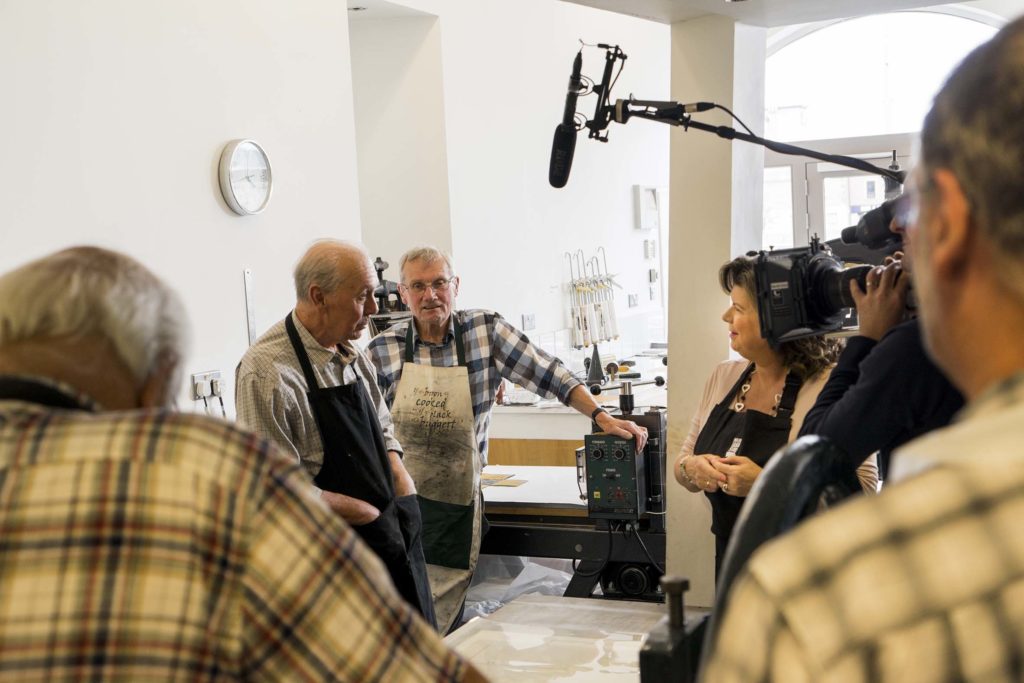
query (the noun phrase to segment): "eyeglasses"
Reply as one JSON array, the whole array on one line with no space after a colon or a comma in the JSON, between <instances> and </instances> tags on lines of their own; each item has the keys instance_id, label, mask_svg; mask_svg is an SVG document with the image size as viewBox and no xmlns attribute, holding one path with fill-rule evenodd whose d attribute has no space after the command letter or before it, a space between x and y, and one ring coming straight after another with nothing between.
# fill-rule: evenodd
<instances>
[{"instance_id":1,"label":"eyeglasses","mask_svg":"<svg viewBox=\"0 0 1024 683\"><path fill-rule=\"evenodd\" d=\"M436 293L446 292L455 278L452 278L439 278L430 283L414 282L408 285L401 285L401 286L417 295L423 295L428 289L432 289Z\"/></svg>"},{"instance_id":2,"label":"eyeglasses","mask_svg":"<svg viewBox=\"0 0 1024 683\"><path fill-rule=\"evenodd\" d=\"M927 171L921 165L910 178L905 192L898 203L903 211L894 218L899 221L899 225L905 230L915 227L919 222L924 202L928 199L935 187L934 177L932 173Z\"/></svg>"}]
</instances>

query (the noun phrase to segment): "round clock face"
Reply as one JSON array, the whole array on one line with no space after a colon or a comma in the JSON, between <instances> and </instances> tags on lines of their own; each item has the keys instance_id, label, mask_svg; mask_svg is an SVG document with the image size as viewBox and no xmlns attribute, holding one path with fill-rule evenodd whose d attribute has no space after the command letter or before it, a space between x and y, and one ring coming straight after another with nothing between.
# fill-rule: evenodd
<instances>
[{"instance_id":1,"label":"round clock face","mask_svg":"<svg viewBox=\"0 0 1024 683\"><path fill-rule=\"evenodd\" d=\"M252 140L236 140L226 146L220 160L220 185L226 202L233 211L242 215L259 213L265 208L270 198L272 186L272 173L268 157L259 144Z\"/></svg>"}]
</instances>

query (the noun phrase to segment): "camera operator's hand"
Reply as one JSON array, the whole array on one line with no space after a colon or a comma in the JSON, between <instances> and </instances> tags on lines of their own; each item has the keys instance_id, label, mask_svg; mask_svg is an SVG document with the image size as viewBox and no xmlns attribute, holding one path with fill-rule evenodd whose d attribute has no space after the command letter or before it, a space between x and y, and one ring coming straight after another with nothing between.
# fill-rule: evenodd
<instances>
[{"instance_id":1,"label":"camera operator's hand","mask_svg":"<svg viewBox=\"0 0 1024 683\"><path fill-rule=\"evenodd\" d=\"M910 278L904 276L901 261L895 260L887 265L874 268L868 274L866 279L867 291L862 290L856 280L850 280L850 291L855 302L859 320L859 334L877 341L890 329L904 320Z\"/></svg>"},{"instance_id":2,"label":"camera operator's hand","mask_svg":"<svg viewBox=\"0 0 1024 683\"><path fill-rule=\"evenodd\" d=\"M902 262L904 257L904 251L897 250L890 255L886 256L883 261L883 265L887 266L895 262Z\"/></svg>"},{"instance_id":3,"label":"camera operator's hand","mask_svg":"<svg viewBox=\"0 0 1024 683\"><path fill-rule=\"evenodd\" d=\"M726 482L720 485L721 490L730 495L740 497L747 496L754 482L763 469L746 456L733 455L718 459L714 466L719 472L726 475Z\"/></svg>"}]
</instances>

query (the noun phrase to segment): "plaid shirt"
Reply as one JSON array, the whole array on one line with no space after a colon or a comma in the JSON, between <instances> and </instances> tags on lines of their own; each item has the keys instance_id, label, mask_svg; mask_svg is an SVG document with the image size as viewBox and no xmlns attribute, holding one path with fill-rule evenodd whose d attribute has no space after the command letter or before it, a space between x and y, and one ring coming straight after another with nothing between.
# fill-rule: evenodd
<instances>
[{"instance_id":1,"label":"plaid shirt","mask_svg":"<svg viewBox=\"0 0 1024 683\"><path fill-rule=\"evenodd\" d=\"M237 421L275 443L299 459L312 478L318 474L323 463L323 445L314 415L306 395L309 389L282 320L273 326L248 349L236 371L235 398ZM340 347L345 353L335 349L326 349L317 342L292 312L291 316L320 388L331 388L361 380L370 400L376 408L387 450L402 453L402 447L395 438L391 416L376 378L376 371L364 353L353 346Z\"/></svg>"},{"instance_id":2,"label":"plaid shirt","mask_svg":"<svg viewBox=\"0 0 1024 683\"><path fill-rule=\"evenodd\" d=\"M269 443L231 425L202 416L155 412L94 413L54 409L29 402L0 400L0 680L91 680L460 681L466 667L396 594L382 565L356 534L316 499L303 470Z\"/></svg>"},{"instance_id":3,"label":"plaid shirt","mask_svg":"<svg viewBox=\"0 0 1024 683\"><path fill-rule=\"evenodd\" d=\"M1024 664L1024 459L1020 444L1024 433L1024 373L972 403L953 426L934 432L897 450L895 476L905 460L912 475L874 497L855 500L806 523L790 534L759 549L733 588L705 681L714 683L738 681L900 682L905 681L1021 681Z\"/></svg>"},{"instance_id":4,"label":"plaid shirt","mask_svg":"<svg viewBox=\"0 0 1024 683\"><path fill-rule=\"evenodd\" d=\"M530 342L526 335L512 326L495 312L477 309L456 312L464 330L463 338L469 375L475 428L482 460L486 464L490 418L497 391L503 377L543 397L555 398L567 405L570 392L581 384L561 362ZM378 381L384 392L388 407L393 404L397 386L402 374L406 338L409 322L400 322L376 336L368 345L367 352L378 373ZM448 332L440 345L421 341L414 325L414 359L419 364L447 367L457 366L457 355L454 340L454 322L450 322Z\"/></svg>"}]
</instances>

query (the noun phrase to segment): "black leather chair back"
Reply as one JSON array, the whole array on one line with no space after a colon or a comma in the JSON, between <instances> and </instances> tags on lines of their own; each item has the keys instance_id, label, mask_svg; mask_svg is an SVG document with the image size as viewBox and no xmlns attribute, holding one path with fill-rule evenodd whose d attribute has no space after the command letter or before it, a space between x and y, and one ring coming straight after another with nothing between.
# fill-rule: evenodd
<instances>
[{"instance_id":1,"label":"black leather chair back","mask_svg":"<svg viewBox=\"0 0 1024 683\"><path fill-rule=\"evenodd\" d=\"M731 586L754 552L764 543L792 529L803 519L818 510L820 504L832 505L861 490L854 465L840 448L824 437L805 436L775 453L757 479L744 505L729 542L717 584L715 605L705 633L700 670L711 655L711 649L719 623L727 605Z\"/></svg>"}]
</instances>

